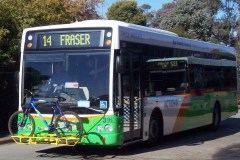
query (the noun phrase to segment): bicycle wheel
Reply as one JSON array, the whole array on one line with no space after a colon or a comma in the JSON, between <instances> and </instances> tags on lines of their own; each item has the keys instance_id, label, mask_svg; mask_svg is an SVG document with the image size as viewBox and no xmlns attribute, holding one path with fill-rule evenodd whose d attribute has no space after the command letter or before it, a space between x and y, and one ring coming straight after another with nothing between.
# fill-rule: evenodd
<instances>
[{"instance_id":1,"label":"bicycle wheel","mask_svg":"<svg viewBox=\"0 0 240 160\"><path fill-rule=\"evenodd\" d=\"M8 123L8 129L11 135L13 136L17 135L22 136L32 136L34 134L35 128L35 123L33 118L30 114L24 115L23 111L15 111L10 117ZM21 122L22 124L25 119L26 121L24 122L26 123L21 125Z\"/></svg>"},{"instance_id":2,"label":"bicycle wheel","mask_svg":"<svg viewBox=\"0 0 240 160\"><path fill-rule=\"evenodd\" d=\"M77 138L81 137L83 128L82 120L81 119L75 112L69 111L65 111L62 116L58 115L55 121L56 133L56 134L58 138L67 137L73 137Z\"/></svg>"}]
</instances>

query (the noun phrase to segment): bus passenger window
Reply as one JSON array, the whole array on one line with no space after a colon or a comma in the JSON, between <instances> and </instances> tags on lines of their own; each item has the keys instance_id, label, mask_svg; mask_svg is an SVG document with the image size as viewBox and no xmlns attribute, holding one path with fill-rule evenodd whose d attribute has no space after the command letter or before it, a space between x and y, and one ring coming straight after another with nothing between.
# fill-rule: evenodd
<instances>
[{"instance_id":1,"label":"bus passenger window","mask_svg":"<svg viewBox=\"0 0 240 160\"><path fill-rule=\"evenodd\" d=\"M194 73L194 85L196 89L199 89L204 87L205 86L203 76L201 73Z\"/></svg>"},{"instance_id":2,"label":"bus passenger window","mask_svg":"<svg viewBox=\"0 0 240 160\"><path fill-rule=\"evenodd\" d=\"M155 86L153 82L149 82L149 96L155 96Z\"/></svg>"},{"instance_id":3,"label":"bus passenger window","mask_svg":"<svg viewBox=\"0 0 240 160\"><path fill-rule=\"evenodd\" d=\"M188 88L188 83L181 83L179 89L178 90L182 91L186 91Z\"/></svg>"},{"instance_id":4,"label":"bus passenger window","mask_svg":"<svg viewBox=\"0 0 240 160\"><path fill-rule=\"evenodd\" d=\"M124 75L123 78L123 94L124 98L125 96L129 97L130 95L130 86L129 81L130 83L129 78L127 75Z\"/></svg>"}]
</instances>

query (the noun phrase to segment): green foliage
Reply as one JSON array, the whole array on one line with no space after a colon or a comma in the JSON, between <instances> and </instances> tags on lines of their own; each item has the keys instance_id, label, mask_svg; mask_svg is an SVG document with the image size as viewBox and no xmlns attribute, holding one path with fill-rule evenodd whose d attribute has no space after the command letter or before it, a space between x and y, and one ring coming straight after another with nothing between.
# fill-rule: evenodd
<instances>
[{"instance_id":1,"label":"green foliage","mask_svg":"<svg viewBox=\"0 0 240 160\"><path fill-rule=\"evenodd\" d=\"M107 14L107 18L110 20L117 20L126 22L131 23L142 25L146 25L146 19L141 10L138 6L137 8L137 2L132 0L121 0L111 4L113 5L109 8L108 9Z\"/></svg>"},{"instance_id":2,"label":"green foliage","mask_svg":"<svg viewBox=\"0 0 240 160\"><path fill-rule=\"evenodd\" d=\"M10 46L11 45L13 40L15 40L15 38L18 32L16 27L14 18L13 17L15 13L14 6L13 4L9 4L6 0L1 0L3 1L0 1L0 40L0 68L9 64L10 65L15 62L14 57L13 59L14 55ZM14 45L13 47L15 47Z\"/></svg>"},{"instance_id":3,"label":"green foliage","mask_svg":"<svg viewBox=\"0 0 240 160\"><path fill-rule=\"evenodd\" d=\"M182 36L189 38L190 37L195 39L199 39L203 40L208 41L211 34L211 29L213 25L213 23L210 9L208 7L207 8L205 3L200 3L200 1L198 0L177 0L176 2L170 3L165 5L163 9L158 11L157 14L156 18L154 23L156 27L168 30L177 31L177 29L181 29L178 31L180 32Z\"/></svg>"},{"instance_id":4,"label":"green foliage","mask_svg":"<svg viewBox=\"0 0 240 160\"><path fill-rule=\"evenodd\" d=\"M193 39L197 36L195 34L186 32L185 29L180 26L175 28L170 29L168 30L174 33L178 34L178 36L188 38Z\"/></svg>"},{"instance_id":5,"label":"green foliage","mask_svg":"<svg viewBox=\"0 0 240 160\"><path fill-rule=\"evenodd\" d=\"M165 4L162 9L158 10L155 15L152 22L152 26L154 27L172 31L179 34L181 36L189 38L199 39L205 41L211 41L215 43L222 43L228 45L233 45L235 41L234 33L236 33L237 16L239 12L240 4L240 0L194 0L175 0L174 2ZM217 15L218 11L222 11L223 15L220 19ZM238 4L238 10L236 9Z\"/></svg>"},{"instance_id":6,"label":"green foliage","mask_svg":"<svg viewBox=\"0 0 240 160\"><path fill-rule=\"evenodd\" d=\"M147 4L143 4L140 8L142 11L142 13L147 12L148 12L149 9L151 9L151 6Z\"/></svg>"},{"instance_id":7,"label":"green foliage","mask_svg":"<svg viewBox=\"0 0 240 160\"><path fill-rule=\"evenodd\" d=\"M144 16L145 16L146 20L146 26L151 27L152 27L152 20L154 17L155 12L153 11L149 11L151 8L151 6L147 4L142 4L144 5L140 6L140 9Z\"/></svg>"},{"instance_id":8,"label":"green foliage","mask_svg":"<svg viewBox=\"0 0 240 160\"><path fill-rule=\"evenodd\" d=\"M218 40L227 45L234 46L234 44L236 40L235 34L237 31L237 19L239 18L239 14L240 8L238 8L240 5L240 1L234 0L224 0L220 9L224 13L220 18L216 19L216 23L219 25L215 25L217 28L217 34L215 31L215 36Z\"/></svg>"},{"instance_id":9,"label":"green foliage","mask_svg":"<svg viewBox=\"0 0 240 160\"><path fill-rule=\"evenodd\" d=\"M238 26L238 32L236 40L237 40L235 46L235 47L237 51L237 61L239 65L240 63L240 26Z\"/></svg>"}]
</instances>

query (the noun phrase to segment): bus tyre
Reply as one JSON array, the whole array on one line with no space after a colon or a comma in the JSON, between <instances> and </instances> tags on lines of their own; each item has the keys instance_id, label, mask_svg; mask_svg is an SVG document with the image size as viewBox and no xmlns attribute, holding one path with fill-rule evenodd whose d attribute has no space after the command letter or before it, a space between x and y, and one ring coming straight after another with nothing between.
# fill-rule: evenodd
<instances>
[{"instance_id":1,"label":"bus tyre","mask_svg":"<svg viewBox=\"0 0 240 160\"><path fill-rule=\"evenodd\" d=\"M22 136L20 135L28 136L29 136L29 137L33 135L35 130L35 123L33 118L30 113L29 115L28 113L27 117L26 122L24 126L20 126L19 124L21 123L23 117L19 115L23 115L24 114L23 111L17 111L13 113L10 117L8 123L8 129L11 135L11 136L15 136L17 135Z\"/></svg>"},{"instance_id":2,"label":"bus tyre","mask_svg":"<svg viewBox=\"0 0 240 160\"><path fill-rule=\"evenodd\" d=\"M221 119L220 108L217 106L215 106L213 111L212 122L211 127L211 131L217 131L220 125Z\"/></svg>"},{"instance_id":3,"label":"bus tyre","mask_svg":"<svg viewBox=\"0 0 240 160\"><path fill-rule=\"evenodd\" d=\"M161 122L157 115L152 115L150 119L149 128L149 139L148 141L149 145L153 146L158 144L162 136Z\"/></svg>"},{"instance_id":4,"label":"bus tyre","mask_svg":"<svg viewBox=\"0 0 240 160\"><path fill-rule=\"evenodd\" d=\"M55 121L56 132L55 132L58 138L67 137L69 137L80 138L82 134L83 128L83 124L81 119L75 112L69 111L64 111L61 117L61 115L58 115Z\"/></svg>"}]
</instances>

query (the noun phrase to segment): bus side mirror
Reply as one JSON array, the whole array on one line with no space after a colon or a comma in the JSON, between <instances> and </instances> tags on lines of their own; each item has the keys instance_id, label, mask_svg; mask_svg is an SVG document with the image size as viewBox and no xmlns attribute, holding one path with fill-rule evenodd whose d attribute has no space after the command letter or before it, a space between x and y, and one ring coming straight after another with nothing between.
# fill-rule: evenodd
<instances>
[{"instance_id":1,"label":"bus side mirror","mask_svg":"<svg viewBox=\"0 0 240 160\"><path fill-rule=\"evenodd\" d=\"M121 55L120 57L119 54L116 58L116 72L119 73L124 73L125 71L125 66Z\"/></svg>"}]
</instances>

